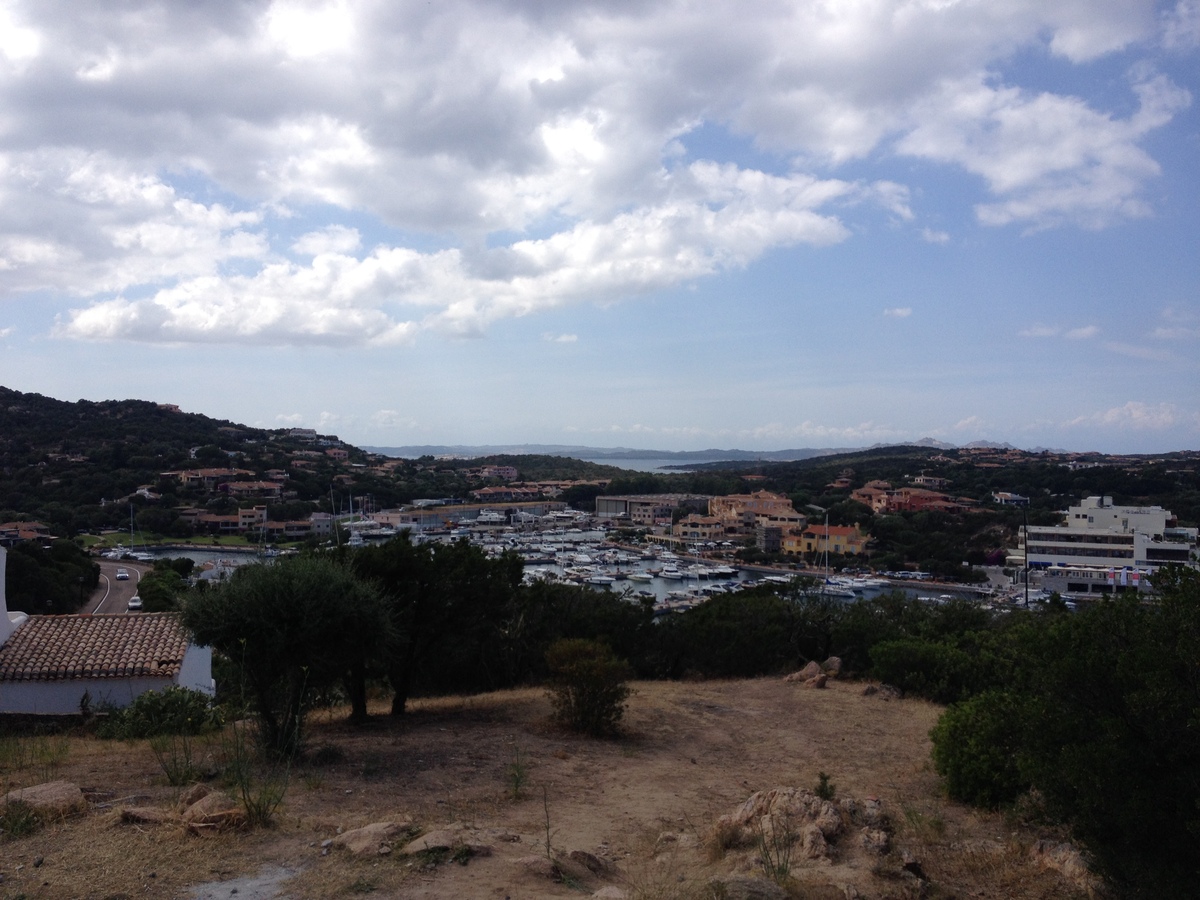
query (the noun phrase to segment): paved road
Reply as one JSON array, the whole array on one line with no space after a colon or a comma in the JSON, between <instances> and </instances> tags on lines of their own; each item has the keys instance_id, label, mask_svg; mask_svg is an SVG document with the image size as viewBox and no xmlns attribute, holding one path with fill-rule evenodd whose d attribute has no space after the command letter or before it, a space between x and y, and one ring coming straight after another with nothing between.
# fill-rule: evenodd
<instances>
[{"instance_id":1,"label":"paved road","mask_svg":"<svg viewBox=\"0 0 1200 900\"><path fill-rule=\"evenodd\" d=\"M142 573L149 570L149 566L129 561L120 561L101 559L99 563L101 571L99 586L86 606L86 611L93 613L126 613L129 599L136 594ZM129 580L117 580L115 576L118 568L125 568L130 574Z\"/></svg>"}]
</instances>

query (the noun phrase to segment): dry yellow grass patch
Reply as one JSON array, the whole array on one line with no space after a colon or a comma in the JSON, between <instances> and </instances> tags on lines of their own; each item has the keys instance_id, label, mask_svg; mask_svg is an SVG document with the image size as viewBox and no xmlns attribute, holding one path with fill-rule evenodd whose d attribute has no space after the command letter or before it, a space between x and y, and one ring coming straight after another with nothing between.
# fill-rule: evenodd
<instances>
[{"instance_id":1,"label":"dry yellow grass patch","mask_svg":"<svg viewBox=\"0 0 1200 900\"><path fill-rule=\"evenodd\" d=\"M784 785L813 788L821 772L828 773L840 796L880 797L895 826L896 840L922 862L936 896L1071 897L1061 877L1029 864L1021 846L1035 835L1012 836L999 816L977 814L943 800L928 762L929 732L940 710L930 703L862 697L860 685L835 682L820 692L771 678L745 681L636 684L622 739L601 742L562 733L548 724L550 706L542 690L528 689L475 697L417 701L403 720L388 718L381 702L370 725L355 729L344 722L344 709L314 715L309 723L308 756L294 765L276 828L198 837L178 827L121 825L114 810L96 809L87 817L56 823L34 835L0 843L1 897L24 893L28 898L187 897L191 886L270 872L287 897L419 896L427 898L581 896L571 885L538 880L513 862L521 856L544 855L547 833L554 853L582 850L616 862L621 874L611 879L637 898L675 900L703 896L708 878L735 865L754 870L745 850L725 856L705 841L717 817L732 810L754 791ZM145 742L111 742L74 734L51 772L109 800L135 796L139 804L171 805L175 798ZM404 818L434 829L456 821L490 836L492 856L438 865L398 852L355 859L338 850L322 856L321 843L343 829ZM872 871L797 863L796 882L810 895L819 895L830 880L855 884L865 897L904 896L910 887L891 858ZM28 785L39 771L6 769L0 761L0 778ZM517 758L524 770L522 791L514 798L511 775Z\"/></svg>"}]
</instances>

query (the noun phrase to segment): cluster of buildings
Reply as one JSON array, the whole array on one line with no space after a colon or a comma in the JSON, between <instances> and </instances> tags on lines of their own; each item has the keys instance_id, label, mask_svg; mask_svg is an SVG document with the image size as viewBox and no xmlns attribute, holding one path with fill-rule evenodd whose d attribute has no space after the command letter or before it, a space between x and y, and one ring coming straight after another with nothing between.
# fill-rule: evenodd
<instances>
[{"instance_id":1,"label":"cluster of buildings","mask_svg":"<svg viewBox=\"0 0 1200 900\"><path fill-rule=\"evenodd\" d=\"M868 507L876 514L883 514L899 512L938 511L955 514L966 512L977 507L975 501L965 498L953 498L944 491L949 482L943 478L921 475L913 478L909 485L894 488L889 482L876 480L850 492L849 498Z\"/></svg>"},{"instance_id":2,"label":"cluster of buildings","mask_svg":"<svg viewBox=\"0 0 1200 900\"><path fill-rule=\"evenodd\" d=\"M311 537L322 541L333 535L334 516L316 512L307 518L282 521L268 519L266 506L297 498L297 492L289 488L290 471L282 469L268 469L260 475L254 471L231 467L209 467L163 472L160 478L173 480L183 488L228 497L242 505L236 512L221 514L197 507L186 507L178 510L179 517L196 532L215 535L256 534L268 540L289 541L302 540ZM480 510L496 504L541 506L543 501L557 497L576 482L548 481L547 482L490 484L470 492ZM290 453L289 468L294 471L309 469L321 462L347 463L349 453L341 446L326 446L321 450L295 450ZM486 465L460 472L466 478L489 481L515 480L519 472L512 466ZM420 514L406 518L393 510L373 517L385 525L429 526L430 515ZM385 475L406 464L406 460L382 460L377 465L354 467ZM330 440L310 436L305 430L295 429L288 436L330 444ZM332 477L334 483L353 484L353 474L345 473ZM142 489L140 493L148 499L158 499Z\"/></svg>"},{"instance_id":3,"label":"cluster of buildings","mask_svg":"<svg viewBox=\"0 0 1200 900\"><path fill-rule=\"evenodd\" d=\"M687 494L667 494L620 496L601 496L596 498L596 516L617 523L662 530L661 540L686 544L716 543L754 536L757 546L765 552L798 555L826 553L856 555L864 552L868 536L855 526L810 525L805 515L796 511L788 498L765 490L755 492L715 497Z\"/></svg>"},{"instance_id":4,"label":"cluster of buildings","mask_svg":"<svg viewBox=\"0 0 1200 900\"><path fill-rule=\"evenodd\" d=\"M34 521L14 521L16 522L0 523L0 546L12 546L18 542L29 541L37 541L46 545L53 540L53 535L45 524Z\"/></svg>"}]
</instances>

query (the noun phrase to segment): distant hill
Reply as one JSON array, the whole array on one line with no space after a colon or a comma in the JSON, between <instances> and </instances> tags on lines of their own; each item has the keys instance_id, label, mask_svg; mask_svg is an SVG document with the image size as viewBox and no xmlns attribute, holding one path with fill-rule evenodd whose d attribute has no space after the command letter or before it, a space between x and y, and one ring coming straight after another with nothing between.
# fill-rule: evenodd
<instances>
[{"instance_id":1,"label":"distant hill","mask_svg":"<svg viewBox=\"0 0 1200 900\"><path fill-rule=\"evenodd\" d=\"M729 461L765 461L790 462L892 447L918 447L942 450L970 449L1016 450L1010 443L979 441L958 445L927 437L910 442L882 443L861 447L796 448L776 450L708 449L692 451L673 451L649 448L601 447L582 445L513 444L507 445L448 445L366 446L363 450L391 457L412 459L424 456L476 458L497 455L539 455L612 460L635 459L653 459L672 460L679 463ZM1042 452L1045 448L1031 448L1028 452ZM1049 450L1056 453L1068 452L1063 450Z\"/></svg>"},{"instance_id":2,"label":"distant hill","mask_svg":"<svg viewBox=\"0 0 1200 900\"><path fill-rule=\"evenodd\" d=\"M609 448L578 445L521 444L517 445L420 445L391 447L365 446L364 450L395 458L418 458L422 456L476 458L500 455L535 455L614 460L639 459L658 459L675 461L679 463L723 461L766 461L789 462L854 452L870 448L856 447L787 449L770 451L713 448L693 451L675 451L618 447ZM943 449L951 449L955 446L926 439L913 445ZM874 447L896 446L879 444Z\"/></svg>"},{"instance_id":3,"label":"distant hill","mask_svg":"<svg viewBox=\"0 0 1200 900\"><path fill-rule=\"evenodd\" d=\"M237 504L227 498L214 506L208 497L188 493L163 473L181 469L210 467L243 469L258 476L269 470L287 471L294 452L313 449L313 440L293 437L288 430L267 431L180 410L175 406L138 400L66 401L0 387L0 522L32 517L64 535L110 527L128 527L132 510L155 506L170 510L189 503L207 504L210 511L223 512ZM334 461L317 452L308 470L288 473L288 495L311 506L311 500L327 497L335 469ZM362 452L349 447L351 459L364 459Z\"/></svg>"},{"instance_id":4,"label":"distant hill","mask_svg":"<svg viewBox=\"0 0 1200 900\"><path fill-rule=\"evenodd\" d=\"M142 400L66 401L0 387L0 523L33 518L63 537L106 528L127 528L135 516L138 528L172 537L188 531L181 512L196 509L223 516L236 511L239 501L228 493L211 493L173 477L171 471L210 467L239 469L248 481L272 479L285 486L267 512L274 522L305 517L316 508L336 513L350 507L384 509L431 497L465 498L486 479L471 471L486 462L515 467L521 480L609 480L611 492L644 493L675 491L720 495L744 489L746 474L758 485L825 507L840 500L826 489L849 467L857 485L877 478L898 483L920 474L949 478L954 494L986 501L992 491L1009 491L1032 497L1032 506L1059 510L1067 499L1092 494L1116 495L1120 502L1160 503L1189 523L1200 520L1200 490L1196 486L1196 455L1185 452L1144 457L1095 455L1057 459L1053 452L1013 452L1008 444L977 443L962 449L927 437L916 443L858 448L802 448L767 451L714 448L692 451L577 445L427 445L357 448L332 436L301 429L259 429ZM648 458L664 471L649 473L621 463ZM464 457L428 465L428 456ZM1076 466L1101 466L1080 474Z\"/></svg>"}]
</instances>

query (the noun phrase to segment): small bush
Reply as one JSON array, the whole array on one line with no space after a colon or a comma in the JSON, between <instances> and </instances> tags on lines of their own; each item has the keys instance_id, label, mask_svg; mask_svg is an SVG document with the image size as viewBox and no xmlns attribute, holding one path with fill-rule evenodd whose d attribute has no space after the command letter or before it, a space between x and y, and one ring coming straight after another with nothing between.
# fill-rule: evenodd
<instances>
[{"instance_id":1,"label":"small bush","mask_svg":"<svg viewBox=\"0 0 1200 900\"><path fill-rule=\"evenodd\" d=\"M0 834L7 838L16 838L26 836L35 832L41 825L41 820L35 811L27 804L19 800L7 801L0 809Z\"/></svg>"},{"instance_id":2,"label":"small bush","mask_svg":"<svg viewBox=\"0 0 1200 900\"><path fill-rule=\"evenodd\" d=\"M167 735L198 735L220 726L220 715L210 706L210 697L198 691L173 686L160 691L148 691L137 697L128 708L109 711L108 717L98 728L99 737L109 739L136 739Z\"/></svg>"},{"instance_id":3,"label":"small bush","mask_svg":"<svg viewBox=\"0 0 1200 900\"><path fill-rule=\"evenodd\" d=\"M628 663L616 657L608 646L599 642L585 639L562 639L553 643L546 652L546 659L551 675L549 690L557 721L567 729L595 736L609 736L617 733L625 710L625 703L631 692L627 682L632 673Z\"/></svg>"},{"instance_id":4,"label":"small bush","mask_svg":"<svg viewBox=\"0 0 1200 900\"><path fill-rule=\"evenodd\" d=\"M188 735L160 734L149 738L149 747L163 771L169 785L179 787L190 784L199 779L202 773L193 752L192 738Z\"/></svg>"},{"instance_id":5,"label":"small bush","mask_svg":"<svg viewBox=\"0 0 1200 900\"><path fill-rule=\"evenodd\" d=\"M765 817L752 824L756 848L759 855L759 863L765 875L779 885L786 885L791 879L792 856L797 837L796 831L790 818L785 816L780 819Z\"/></svg>"},{"instance_id":6,"label":"small bush","mask_svg":"<svg viewBox=\"0 0 1200 900\"><path fill-rule=\"evenodd\" d=\"M979 806L994 808L1014 800L1029 787L1019 768L1025 715L1020 699L1011 693L1000 691L989 691L948 708L931 732L935 768L944 779L947 791L952 798Z\"/></svg>"},{"instance_id":7,"label":"small bush","mask_svg":"<svg viewBox=\"0 0 1200 900\"><path fill-rule=\"evenodd\" d=\"M836 785L831 783L829 775L824 772L819 772L818 777L818 782L813 792L821 799L827 801L832 801L836 795Z\"/></svg>"},{"instance_id":8,"label":"small bush","mask_svg":"<svg viewBox=\"0 0 1200 900\"><path fill-rule=\"evenodd\" d=\"M513 800L521 800L523 787L527 784L529 776L528 766L518 745L514 750L513 758L506 770L506 777L510 795Z\"/></svg>"},{"instance_id":9,"label":"small bush","mask_svg":"<svg viewBox=\"0 0 1200 900\"><path fill-rule=\"evenodd\" d=\"M254 734L241 723L235 723L222 735L223 767L223 781L235 790L246 812L248 826L254 828L271 828L276 823L276 814L286 795L290 782L291 758L279 756L268 749L257 746ZM261 767L256 758L260 751L265 758Z\"/></svg>"}]
</instances>

